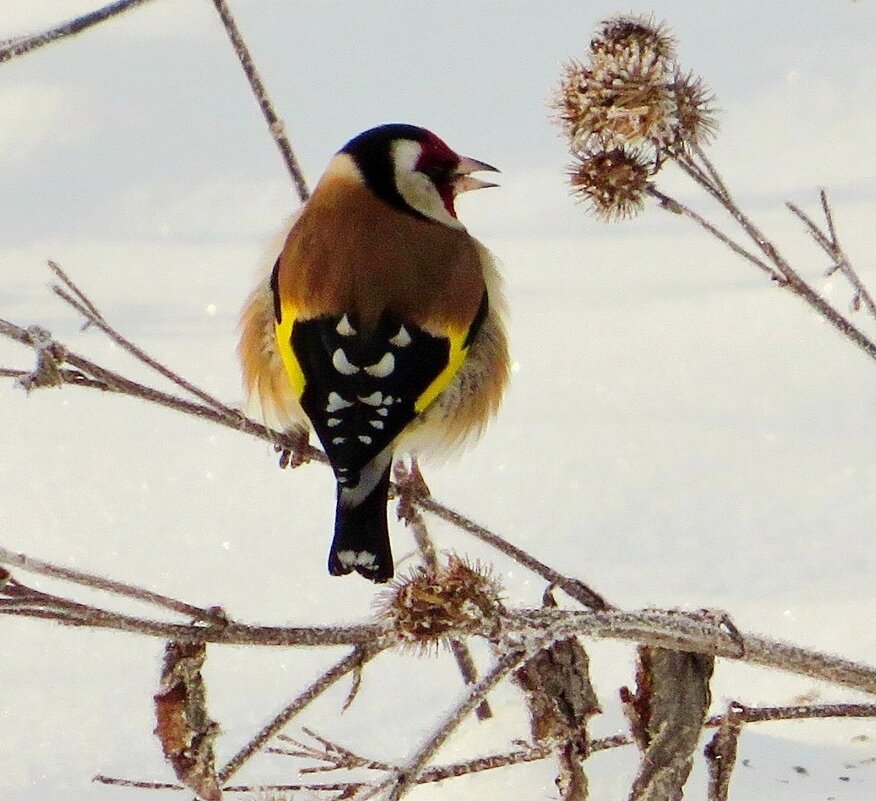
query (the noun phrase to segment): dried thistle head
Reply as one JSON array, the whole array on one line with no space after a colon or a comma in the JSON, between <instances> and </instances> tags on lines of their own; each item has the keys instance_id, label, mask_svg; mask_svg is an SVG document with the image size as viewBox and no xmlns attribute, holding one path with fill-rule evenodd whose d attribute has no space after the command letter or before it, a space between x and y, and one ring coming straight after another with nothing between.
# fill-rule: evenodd
<instances>
[{"instance_id":1,"label":"dried thistle head","mask_svg":"<svg viewBox=\"0 0 876 801\"><path fill-rule=\"evenodd\" d=\"M671 86L676 106L677 127L676 136L680 143L692 143L703 145L712 140L717 132L718 125L713 104L714 95L702 79L691 72L686 74L676 71Z\"/></svg>"},{"instance_id":2,"label":"dried thistle head","mask_svg":"<svg viewBox=\"0 0 876 801\"><path fill-rule=\"evenodd\" d=\"M647 58L667 62L674 60L676 43L668 27L663 23L653 21L653 16L637 15L616 15L601 22L596 35L591 41L590 50L594 55L608 53L616 54L627 53L638 53Z\"/></svg>"},{"instance_id":3,"label":"dried thistle head","mask_svg":"<svg viewBox=\"0 0 876 801\"><path fill-rule=\"evenodd\" d=\"M593 61L589 67L572 61L564 67L559 87L551 104L557 111L557 118L572 142L579 147L590 147L597 145L608 148L647 143L669 143L673 138L676 125L674 96L667 82L664 68L657 62L644 63L633 58L622 61L612 57Z\"/></svg>"},{"instance_id":4,"label":"dried thistle head","mask_svg":"<svg viewBox=\"0 0 876 801\"><path fill-rule=\"evenodd\" d=\"M640 212L644 205L645 196L649 181L653 173L653 166L648 158L641 151L627 148L617 148L609 150L587 151L576 155L576 160L569 170L569 179L573 193L583 200L598 218L612 220L634 216Z\"/></svg>"},{"instance_id":5,"label":"dried thistle head","mask_svg":"<svg viewBox=\"0 0 876 801\"><path fill-rule=\"evenodd\" d=\"M501 587L488 568L478 563L472 564L451 553L446 563L433 571L419 566L409 576L398 577L377 599L378 613L390 630L396 633L403 644L426 651L448 642L454 636L473 634L488 634L496 627L502 607L500 599Z\"/></svg>"},{"instance_id":6,"label":"dried thistle head","mask_svg":"<svg viewBox=\"0 0 876 801\"><path fill-rule=\"evenodd\" d=\"M699 77L681 71L675 62L675 41L668 28L648 17L627 15L610 18L601 23L584 61L570 61L563 66L559 85L550 103L567 137L576 162L569 173L573 192L586 200L599 218L616 219L637 213L643 204L646 183L666 161L682 154L689 145L706 143L717 131L711 92Z\"/></svg>"},{"instance_id":7,"label":"dried thistle head","mask_svg":"<svg viewBox=\"0 0 876 801\"><path fill-rule=\"evenodd\" d=\"M591 71L583 64L576 60L572 59L563 64L559 85L549 102L549 106L555 111L555 120L563 128L571 139L576 139L578 130L583 127L581 121L586 112L588 102L587 97L587 92L592 76Z\"/></svg>"}]
</instances>

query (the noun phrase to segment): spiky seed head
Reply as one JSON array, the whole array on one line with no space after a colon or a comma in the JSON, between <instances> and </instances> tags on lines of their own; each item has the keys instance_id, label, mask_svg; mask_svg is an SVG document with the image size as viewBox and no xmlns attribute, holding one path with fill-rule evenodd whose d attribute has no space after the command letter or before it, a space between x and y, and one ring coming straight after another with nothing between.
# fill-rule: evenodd
<instances>
[{"instance_id":1,"label":"spiky seed head","mask_svg":"<svg viewBox=\"0 0 876 801\"><path fill-rule=\"evenodd\" d=\"M652 143L659 146L672 140L676 126L675 98L668 85L671 73L665 60L658 57L653 50L628 48L592 50L588 65L572 60L563 66L559 85L551 102L558 121L574 144L580 147L591 147L598 144L605 148Z\"/></svg>"},{"instance_id":2,"label":"spiky seed head","mask_svg":"<svg viewBox=\"0 0 876 801\"><path fill-rule=\"evenodd\" d=\"M451 553L446 562L433 571L423 567L415 568L409 575L399 577L377 597L378 614L390 630L398 635L402 644L420 650L428 651L447 644L456 636L475 634L487 636L496 629L502 608L500 597L501 587L488 568L478 563L472 564Z\"/></svg>"},{"instance_id":3,"label":"spiky seed head","mask_svg":"<svg viewBox=\"0 0 876 801\"><path fill-rule=\"evenodd\" d=\"M581 120L586 115L589 102L587 93L592 75L591 71L579 61L572 59L562 65L559 85L549 100L549 107L555 112L554 119L564 130L566 134L571 140L575 140L579 137L579 133L583 128Z\"/></svg>"},{"instance_id":4,"label":"spiky seed head","mask_svg":"<svg viewBox=\"0 0 876 801\"><path fill-rule=\"evenodd\" d=\"M675 42L667 27L648 17L625 15L604 20L593 39L585 60L568 62L562 66L560 82L551 102L555 117L569 141L571 151L577 162L571 172L574 190L588 200L600 217L614 218L635 213L641 204L640 187L645 180L643 172L652 177L664 162L683 153L687 146L707 144L717 130L710 90L698 76L683 73L675 62Z\"/></svg>"},{"instance_id":5,"label":"spiky seed head","mask_svg":"<svg viewBox=\"0 0 876 801\"><path fill-rule=\"evenodd\" d=\"M676 43L669 29L664 23L654 21L653 16L631 14L614 16L602 21L596 35L591 41L590 51L595 55L606 53L620 54L627 53L637 53L639 58L669 62L675 59Z\"/></svg>"},{"instance_id":6,"label":"spiky seed head","mask_svg":"<svg viewBox=\"0 0 876 801\"><path fill-rule=\"evenodd\" d=\"M676 106L677 128L677 140L682 143L705 144L712 140L717 132L718 125L713 104L714 95L702 79L691 72L686 74L676 71L671 86Z\"/></svg>"},{"instance_id":7,"label":"spiky seed head","mask_svg":"<svg viewBox=\"0 0 876 801\"><path fill-rule=\"evenodd\" d=\"M586 203L590 210L600 219L613 220L636 216L644 206L645 195L653 170L652 162L640 151L628 148L615 148L610 150L579 153L569 171L569 180L573 193Z\"/></svg>"}]
</instances>

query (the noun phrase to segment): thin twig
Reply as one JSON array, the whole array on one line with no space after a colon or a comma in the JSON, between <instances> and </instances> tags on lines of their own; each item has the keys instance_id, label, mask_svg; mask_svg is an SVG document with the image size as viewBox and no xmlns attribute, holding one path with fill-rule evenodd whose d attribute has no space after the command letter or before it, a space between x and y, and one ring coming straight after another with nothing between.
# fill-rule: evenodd
<instances>
[{"instance_id":1,"label":"thin twig","mask_svg":"<svg viewBox=\"0 0 876 801\"><path fill-rule=\"evenodd\" d=\"M696 222L738 254L765 272L776 284L789 290L803 299L835 328L853 342L871 358L876 360L876 343L869 338L858 328L820 296L813 288L809 286L779 253L775 247L737 207L730 205L725 206L776 268L771 267L742 247L690 208L650 186L647 191L659 201L661 207L674 213L681 214Z\"/></svg>"},{"instance_id":2,"label":"thin twig","mask_svg":"<svg viewBox=\"0 0 876 801\"><path fill-rule=\"evenodd\" d=\"M238 417L239 413L209 394L197 387L150 356L141 348L130 341L109 324L97 310L93 303L54 261L48 261L49 267L66 285L74 293L75 297L57 285L52 285L51 289L55 294L85 318L89 324L96 326L114 342L139 361L208 405L231 417Z\"/></svg>"},{"instance_id":3,"label":"thin twig","mask_svg":"<svg viewBox=\"0 0 876 801\"><path fill-rule=\"evenodd\" d=\"M609 604L598 594L578 580L561 574L540 561L522 549L516 546L484 527L429 496L419 499L415 502L426 511L453 525L503 553L559 588L586 607L597 610L610 608Z\"/></svg>"},{"instance_id":4,"label":"thin twig","mask_svg":"<svg viewBox=\"0 0 876 801\"><path fill-rule=\"evenodd\" d=\"M340 679L372 658L382 649L374 642L357 646L353 651L330 668L293 700L277 715L254 735L241 750L236 753L217 774L220 783L224 783L230 778L294 717L320 695Z\"/></svg>"},{"instance_id":5,"label":"thin twig","mask_svg":"<svg viewBox=\"0 0 876 801\"><path fill-rule=\"evenodd\" d=\"M680 157L675 161L691 178L716 198L773 266L769 267L740 246L692 210L660 192L653 187L649 187L649 193L658 198L662 206L668 210L683 214L694 220L740 255L766 271L777 284L799 296L841 333L861 348L867 355L876 361L876 343L872 340L825 300L800 275L781 254L776 246L740 208L726 190L721 194L711 182L703 182L687 157ZM709 171L717 174L717 170L701 149L697 155Z\"/></svg>"},{"instance_id":6,"label":"thin twig","mask_svg":"<svg viewBox=\"0 0 876 801\"><path fill-rule=\"evenodd\" d=\"M225 30L238 58L268 126L271 135L280 151L301 202L308 200L309 191L299 163L287 137L285 125L277 115L272 102L268 95L260 76L254 64L249 50L225 0L213 0L214 5L223 23Z\"/></svg>"},{"instance_id":7,"label":"thin twig","mask_svg":"<svg viewBox=\"0 0 876 801\"><path fill-rule=\"evenodd\" d=\"M863 303L872 317L876 320L876 302L852 265L841 246L837 237L834 225L833 218L826 191L822 189L820 193L820 199L828 230L826 234L817 226L813 220L794 203L788 202L787 207L803 222L811 236L830 258L833 264L828 274L838 270L849 282L855 291L853 304Z\"/></svg>"},{"instance_id":8,"label":"thin twig","mask_svg":"<svg viewBox=\"0 0 876 801\"><path fill-rule=\"evenodd\" d=\"M773 268L756 256L741 246L726 234L688 206L665 194L651 184L646 191L657 199L661 208L675 214L680 214L687 217L697 223L711 234L721 241L736 253L757 267L768 275L770 279L779 284L785 284L785 278Z\"/></svg>"},{"instance_id":9,"label":"thin twig","mask_svg":"<svg viewBox=\"0 0 876 801\"><path fill-rule=\"evenodd\" d=\"M529 654L527 650L515 650L504 654L490 671L475 685L471 687L464 700L455 707L444 719L432 734L407 763L403 765L398 775L378 786L382 788L393 786L387 801L397 801L415 785L426 764L457 728L464 719L496 685L520 664Z\"/></svg>"},{"instance_id":10,"label":"thin twig","mask_svg":"<svg viewBox=\"0 0 876 801\"><path fill-rule=\"evenodd\" d=\"M0 47L0 64L67 37L72 36L122 13L144 4L150 0L120 0L67 21L58 26L31 36L18 37Z\"/></svg>"},{"instance_id":11,"label":"thin twig","mask_svg":"<svg viewBox=\"0 0 876 801\"><path fill-rule=\"evenodd\" d=\"M0 546L0 562L32 573L66 580L72 583L130 598L167 609L197 620L214 622L217 618L217 608L204 609L133 585L72 569L51 564L28 556L22 553L16 553Z\"/></svg>"},{"instance_id":12,"label":"thin twig","mask_svg":"<svg viewBox=\"0 0 876 801\"><path fill-rule=\"evenodd\" d=\"M685 144L706 170L719 198L722 198L728 202L732 202L729 190L718 170L708 157L702 147L695 141L690 141ZM696 164L695 158L691 158L690 162Z\"/></svg>"},{"instance_id":13,"label":"thin twig","mask_svg":"<svg viewBox=\"0 0 876 801\"><path fill-rule=\"evenodd\" d=\"M228 407L229 412L223 412L213 407L196 403L128 379L81 356L68 350L62 343L53 340L48 344L64 352L64 361L75 367L77 371L60 370L59 375L63 382L71 385L121 393L220 424L226 427L246 433L276 445L288 444L291 449L293 444L286 433L274 430ZM28 346L33 345L29 331L10 322L0 319L0 334ZM326 457L319 449L308 447L307 459L325 463ZM5 374L17 377L20 381L32 374L14 370L4 370Z\"/></svg>"},{"instance_id":14,"label":"thin twig","mask_svg":"<svg viewBox=\"0 0 876 801\"><path fill-rule=\"evenodd\" d=\"M809 650L778 641L727 630L725 625L699 617L658 610L646 610L635 612L564 611L547 609L514 613L501 623L507 636L516 631L524 632L541 623L555 641L570 636L594 636L607 639L619 639L681 651L697 652L772 667L848 687L876 696L876 668L839 657Z\"/></svg>"},{"instance_id":15,"label":"thin twig","mask_svg":"<svg viewBox=\"0 0 876 801\"><path fill-rule=\"evenodd\" d=\"M831 704L789 707L750 707L734 703L735 712L743 722L752 724L776 721L833 718L876 718L876 704ZM488 755L457 763L434 766L423 771L417 779L418 784L438 782L474 773L542 760L552 755L551 745L533 744L502 753ZM229 785L223 788L227 792L254 792L261 790L282 792L305 791L354 791L364 786L366 782L337 782L333 783L308 783L263 785ZM98 775L93 780L104 784L149 789L187 790L180 785L170 783L127 779ZM626 734L591 740L589 750L591 755L598 752L633 745L633 740ZM717 728L725 718L724 714L711 716L702 724L707 728ZM385 763L374 762L381 767L392 768ZM270 749L270 751L285 755L280 750Z\"/></svg>"},{"instance_id":16,"label":"thin twig","mask_svg":"<svg viewBox=\"0 0 876 801\"><path fill-rule=\"evenodd\" d=\"M433 573L437 572L438 566L437 551L420 510L416 505L418 499L429 498L431 494L422 476L416 457L412 457L410 470L406 468L403 461L397 462L394 469L395 491L398 498L398 515L405 523L413 535L423 563ZM451 638L450 649L466 685L473 685L477 680L477 670L469 649L465 642L458 638ZM489 702L485 699L476 709L476 715L479 720L485 720L493 717Z\"/></svg>"},{"instance_id":17,"label":"thin twig","mask_svg":"<svg viewBox=\"0 0 876 801\"><path fill-rule=\"evenodd\" d=\"M50 269L65 285L88 310L91 315L102 320L104 319L98 308L94 304L81 290L62 268L58 263L49 259L47 263ZM87 321L85 326L91 325L91 321Z\"/></svg>"},{"instance_id":18,"label":"thin twig","mask_svg":"<svg viewBox=\"0 0 876 801\"><path fill-rule=\"evenodd\" d=\"M746 723L757 723L794 720L840 718L876 718L876 704L856 704L852 703L820 704L789 706L747 706L734 701L733 714ZM712 715L704 722L705 727L719 726L725 715Z\"/></svg>"}]
</instances>

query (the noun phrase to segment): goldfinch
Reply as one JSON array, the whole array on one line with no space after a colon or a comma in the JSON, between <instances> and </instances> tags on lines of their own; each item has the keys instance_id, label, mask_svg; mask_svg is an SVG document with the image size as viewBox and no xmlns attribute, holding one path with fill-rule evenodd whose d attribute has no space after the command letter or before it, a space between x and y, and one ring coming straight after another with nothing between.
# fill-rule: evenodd
<instances>
[{"instance_id":1,"label":"goldfinch","mask_svg":"<svg viewBox=\"0 0 876 801\"><path fill-rule=\"evenodd\" d=\"M454 200L462 192L495 185L470 175L479 171L497 171L488 164L458 155L433 133L413 125L389 124L370 129L352 139L333 157L309 200L291 222L282 245L268 255L265 273L244 307L238 351L247 392L269 424L306 436L311 426L325 450L337 483L336 519L327 568L333 576L356 572L377 583L394 576L386 510L393 453L443 451L477 436L498 408L508 377L509 364L500 281L492 256L458 220Z\"/></svg>"}]
</instances>

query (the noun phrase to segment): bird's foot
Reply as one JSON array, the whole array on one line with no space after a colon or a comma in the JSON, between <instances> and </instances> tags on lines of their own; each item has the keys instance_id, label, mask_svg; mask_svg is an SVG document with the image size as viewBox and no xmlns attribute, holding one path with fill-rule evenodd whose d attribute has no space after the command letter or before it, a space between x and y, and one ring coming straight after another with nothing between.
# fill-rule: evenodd
<instances>
[{"instance_id":1,"label":"bird's foot","mask_svg":"<svg viewBox=\"0 0 876 801\"><path fill-rule=\"evenodd\" d=\"M281 469L298 467L310 461L312 453L309 443L309 431L302 427L295 427L284 432L284 439L274 445L274 449L279 455L279 465Z\"/></svg>"}]
</instances>

